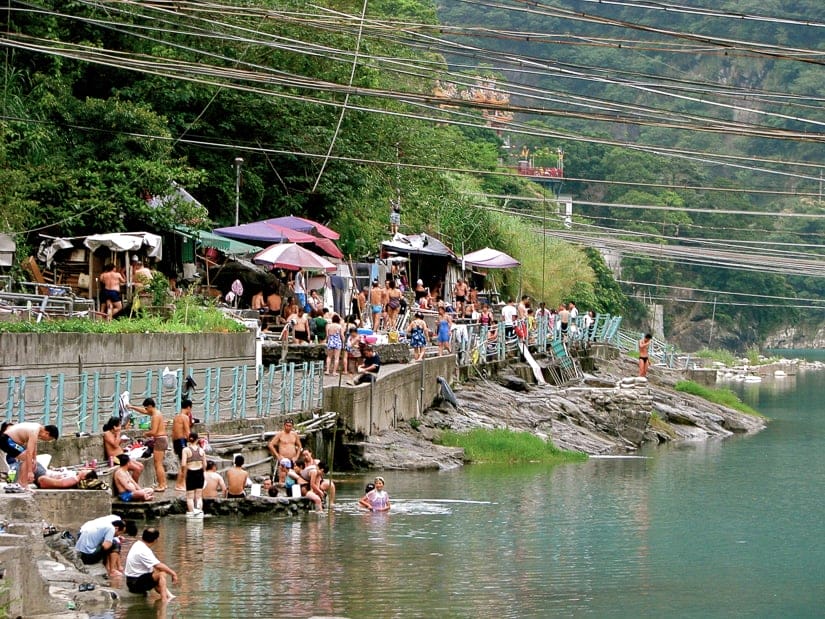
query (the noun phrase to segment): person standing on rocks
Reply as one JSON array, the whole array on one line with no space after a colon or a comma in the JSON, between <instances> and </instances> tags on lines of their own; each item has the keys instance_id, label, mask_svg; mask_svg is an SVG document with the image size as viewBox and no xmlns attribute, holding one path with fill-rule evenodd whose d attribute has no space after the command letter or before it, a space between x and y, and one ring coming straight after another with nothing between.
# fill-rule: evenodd
<instances>
[{"instance_id":1,"label":"person standing on rocks","mask_svg":"<svg viewBox=\"0 0 825 619\"><path fill-rule=\"evenodd\" d=\"M199 438L197 432L190 432L187 446L183 449L181 461L181 474L185 476L185 481L187 512L187 517L203 517L203 490L205 482L204 466L206 459L205 453L199 442Z\"/></svg>"},{"instance_id":2,"label":"person standing on rocks","mask_svg":"<svg viewBox=\"0 0 825 619\"><path fill-rule=\"evenodd\" d=\"M165 453L168 447L168 438L166 432L166 427L162 412L156 406L154 399L150 398L146 398L143 402L143 407L129 405L128 408L141 414L150 416L150 429L144 436L152 441L152 453L156 478L156 484L154 487L155 492L164 492L167 488L167 477L164 465L164 459Z\"/></svg>"},{"instance_id":3,"label":"person standing on rocks","mask_svg":"<svg viewBox=\"0 0 825 619\"><path fill-rule=\"evenodd\" d=\"M302 448L300 437L294 429L294 423L291 418L287 418L284 422L283 429L275 434L268 444L267 447L276 464L281 462L281 460L286 459L293 461L300 455ZM277 483L283 484L285 480L285 471L283 474L279 469Z\"/></svg>"},{"instance_id":4,"label":"person standing on rocks","mask_svg":"<svg viewBox=\"0 0 825 619\"><path fill-rule=\"evenodd\" d=\"M649 366L649 349L652 338L652 334L648 333L638 342L639 354L639 377L646 377Z\"/></svg>"},{"instance_id":5,"label":"person standing on rocks","mask_svg":"<svg viewBox=\"0 0 825 619\"><path fill-rule=\"evenodd\" d=\"M191 432L192 418L192 401L184 398L181 402L181 408L179 412L175 417L173 421L172 434L173 450L181 463L183 451L187 444ZM185 492L185 484L185 472L181 465L175 486L175 491Z\"/></svg>"}]
</instances>

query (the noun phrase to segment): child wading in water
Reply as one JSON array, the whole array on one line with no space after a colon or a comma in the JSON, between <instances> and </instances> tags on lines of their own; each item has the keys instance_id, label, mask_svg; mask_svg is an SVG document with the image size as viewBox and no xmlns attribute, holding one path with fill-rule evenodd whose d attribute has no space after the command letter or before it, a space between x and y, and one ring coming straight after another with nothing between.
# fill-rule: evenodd
<instances>
[{"instance_id":1,"label":"child wading in water","mask_svg":"<svg viewBox=\"0 0 825 619\"><path fill-rule=\"evenodd\" d=\"M385 482L383 477L379 476L374 479L374 488L366 493L359 501L359 505L371 511L378 512L390 511L390 501L388 493L384 489Z\"/></svg>"}]
</instances>

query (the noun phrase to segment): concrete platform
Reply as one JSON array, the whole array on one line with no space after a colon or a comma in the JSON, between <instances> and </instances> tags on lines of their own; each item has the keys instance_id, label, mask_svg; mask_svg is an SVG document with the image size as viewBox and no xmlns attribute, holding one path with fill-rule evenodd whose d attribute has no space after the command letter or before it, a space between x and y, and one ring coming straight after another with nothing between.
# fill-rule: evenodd
<instances>
[{"instance_id":1,"label":"concrete platform","mask_svg":"<svg viewBox=\"0 0 825 619\"><path fill-rule=\"evenodd\" d=\"M204 513L212 515L248 515L266 513L277 515L295 515L302 511L311 511L313 507L313 502L305 498L279 497L247 497L243 499L204 499ZM126 518L134 520L151 520L166 516L186 513L186 504L183 495L172 491L169 491L149 502L124 502L117 499L112 500L111 511Z\"/></svg>"}]
</instances>

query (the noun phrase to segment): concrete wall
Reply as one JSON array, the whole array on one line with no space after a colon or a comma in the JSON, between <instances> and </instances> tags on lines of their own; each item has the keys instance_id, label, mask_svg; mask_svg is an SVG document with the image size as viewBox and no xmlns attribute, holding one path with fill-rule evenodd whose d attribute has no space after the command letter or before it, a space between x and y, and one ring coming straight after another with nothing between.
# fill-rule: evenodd
<instances>
[{"instance_id":1,"label":"concrete wall","mask_svg":"<svg viewBox=\"0 0 825 619\"><path fill-rule=\"evenodd\" d=\"M112 500L111 493L103 490L72 490L39 490L33 493L34 498L39 508L43 520L61 530L77 531L84 522L112 512Z\"/></svg>"},{"instance_id":2,"label":"concrete wall","mask_svg":"<svg viewBox=\"0 0 825 619\"><path fill-rule=\"evenodd\" d=\"M451 382L456 368L454 355L449 355L430 359L398 368L393 366L393 372L380 374L376 383L354 387L329 387L325 389L326 409L338 412L347 430L367 435L392 427L399 421L415 418L434 401L440 389L437 377L442 376Z\"/></svg>"},{"instance_id":3,"label":"concrete wall","mask_svg":"<svg viewBox=\"0 0 825 619\"><path fill-rule=\"evenodd\" d=\"M249 364L255 361L255 334L248 333L214 334L94 334L72 333L36 334L22 333L0 333L0 378L23 375L32 376L63 373L70 375L98 371L109 374L119 370L139 371L169 367L173 369L185 366L195 368Z\"/></svg>"}]
</instances>

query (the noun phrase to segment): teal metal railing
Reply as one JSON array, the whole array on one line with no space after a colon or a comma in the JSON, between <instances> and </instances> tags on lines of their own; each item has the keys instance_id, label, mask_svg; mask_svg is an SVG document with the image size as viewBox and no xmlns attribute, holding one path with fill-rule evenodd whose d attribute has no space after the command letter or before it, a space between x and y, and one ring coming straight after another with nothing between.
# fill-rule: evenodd
<instances>
[{"instance_id":1,"label":"teal metal railing","mask_svg":"<svg viewBox=\"0 0 825 619\"><path fill-rule=\"evenodd\" d=\"M527 340L531 348L536 351L557 356L559 349L558 344L583 346L589 343L609 343L618 346L620 342L619 333L622 317L605 314L597 314L591 326L585 326L584 317L580 315L577 319L570 321L567 334L562 334L560 322L552 322L547 318L539 318L528 325L525 320L507 330L503 322L493 327L488 327L477 324L456 324L452 333L453 350L457 355L459 365L466 365L498 361L519 355L517 330L527 334Z\"/></svg>"},{"instance_id":2,"label":"teal metal railing","mask_svg":"<svg viewBox=\"0 0 825 619\"><path fill-rule=\"evenodd\" d=\"M244 365L232 367L213 367L191 371L187 374L198 384L194 390L186 390L186 377L180 369L174 372L174 381L164 379L163 370L102 372L84 373L76 375L11 376L0 380L0 393L6 396L0 407L5 421L29 421L56 425L62 433L97 433L108 418L118 412L120 394L128 390L131 403L140 405L145 398L153 398L165 415L170 416L179 410L181 399L192 399L194 416L208 423L240 419L269 417L321 409L323 404L323 361L264 366Z\"/></svg>"}]
</instances>

